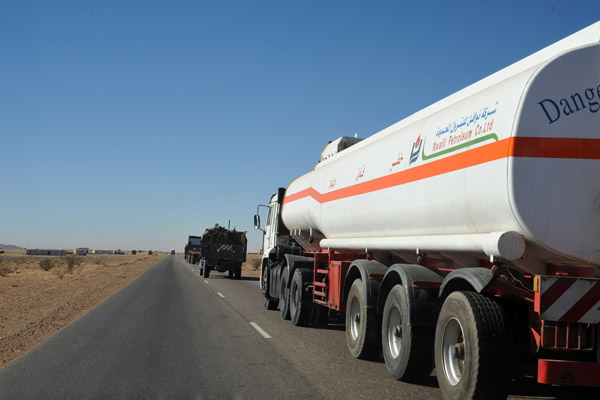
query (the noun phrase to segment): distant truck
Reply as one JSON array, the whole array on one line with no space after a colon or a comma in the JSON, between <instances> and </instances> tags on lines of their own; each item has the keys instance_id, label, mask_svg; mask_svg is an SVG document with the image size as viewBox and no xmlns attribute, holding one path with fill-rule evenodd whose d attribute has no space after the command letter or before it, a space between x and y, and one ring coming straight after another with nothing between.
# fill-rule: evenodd
<instances>
[{"instance_id":1,"label":"distant truck","mask_svg":"<svg viewBox=\"0 0 600 400\"><path fill-rule=\"evenodd\" d=\"M171 253L169 254L174 255L175 255L175 250L173 249L171 249Z\"/></svg>"},{"instance_id":2,"label":"distant truck","mask_svg":"<svg viewBox=\"0 0 600 400\"><path fill-rule=\"evenodd\" d=\"M194 264L198 264L200 259L202 240L201 242L202 236L188 236L188 242L185 247L184 255L187 262Z\"/></svg>"},{"instance_id":3,"label":"distant truck","mask_svg":"<svg viewBox=\"0 0 600 400\"><path fill-rule=\"evenodd\" d=\"M229 278L240 279L242 263L246 261L247 243L246 232L240 232L215 225L212 229L206 229L202 237L192 237L195 238L200 238L200 253L196 254L189 241L186 247L186 253L191 255L187 259L192 264L200 263L201 267L201 272L205 278L208 278L211 270L222 272L229 271Z\"/></svg>"}]
</instances>

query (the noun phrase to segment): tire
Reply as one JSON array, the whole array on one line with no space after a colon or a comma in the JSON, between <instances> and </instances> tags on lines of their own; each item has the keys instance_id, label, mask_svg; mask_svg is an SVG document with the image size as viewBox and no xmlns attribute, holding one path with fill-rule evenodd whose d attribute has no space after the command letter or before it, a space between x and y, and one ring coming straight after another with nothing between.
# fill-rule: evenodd
<instances>
[{"instance_id":1,"label":"tire","mask_svg":"<svg viewBox=\"0 0 600 400\"><path fill-rule=\"evenodd\" d=\"M372 359L378 354L380 343L380 330L375 309L366 309L366 295L365 295L362 281L357 279L353 283L349 292L347 303L345 320L347 344L350 352L355 358L364 359Z\"/></svg>"},{"instance_id":2,"label":"tire","mask_svg":"<svg viewBox=\"0 0 600 400\"><path fill-rule=\"evenodd\" d=\"M289 293L289 301L290 317L294 326L309 326L311 315L311 309L309 304L307 303L304 292L304 281L302 272L299 268L294 271Z\"/></svg>"},{"instance_id":3,"label":"tire","mask_svg":"<svg viewBox=\"0 0 600 400\"><path fill-rule=\"evenodd\" d=\"M407 382L415 382L429 377L433 368L434 360L433 354L434 342L434 328L418 327L408 325L409 317L409 306L405 290L401 285L395 285L389 293L386 300L382 317L381 337L383 354L386 366L389 372L395 379Z\"/></svg>"},{"instance_id":4,"label":"tire","mask_svg":"<svg viewBox=\"0 0 600 400\"><path fill-rule=\"evenodd\" d=\"M234 277L237 281L238 280L241 278L241 268L242 268L241 264L239 265L237 265L234 270Z\"/></svg>"},{"instance_id":5,"label":"tire","mask_svg":"<svg viewBox=\"0 0 600 400\"><path fill-rule=\"evenodd\" d=\"M329 310L327 307L319 305L317 306L315 305L313 309L313 313L312 317L311 326L317 328L322 328L328 326L329 318Z\"/></svg>"},{"instance_id":6,"label":"tire","mask_svg":"<svg viewBox=\"0 0 600 400\"><path fill-rule=\"evenodd\" d=\"M262 271L261 284L261 288L263 296L263 304L266 310L273 310L277 309L278 302L277 299L272 299L268 292L268 270L266 266L263 266Z\"/></svg>"},{"instance_id":7,"label":"tire","mask_svg":"<svg viewBox=\"0 0 600 400\"><path fill-rule=\"evenodd\" d=\"M290 320L290 308L289 299L288 278L288 270L286 266L283 271L281 276L280 295L279 306L281 313L282 318L285 320Z\"/></svg>"},{"instance_id":8,"label":"tire","mask_svg":"<svg viewBox=\"0 0 600 400\"><path fill-rule=\"evenodd\" d=\"M233 279L234 275L234 273L233 269L229 269L228 271L228 275L229 279Z\"/></svg>"},{"instance_id":9,"label":"tire","mask_svg":"<svg viewBox=\"0 0 600 400\"><path fill-rule=\"evenodd\" d=\"M210 267L207 265L204 266L203 276L204 278L208 278L210 273Z\"/></svg>"},{"instance_id":10,"label":"tire","mask_svg":"<svg viewBox=\"0 0 600 400\"><path fill-rule=\"evenodd\" d=\"M506 399L512 378L513 350L510 322L500 305L485 296L471 292L454 292L449 295L442 306L436 327L435 344L435 363L438 382L444 399L450 400L467 399Z\"/></svg>"}]
</instances>

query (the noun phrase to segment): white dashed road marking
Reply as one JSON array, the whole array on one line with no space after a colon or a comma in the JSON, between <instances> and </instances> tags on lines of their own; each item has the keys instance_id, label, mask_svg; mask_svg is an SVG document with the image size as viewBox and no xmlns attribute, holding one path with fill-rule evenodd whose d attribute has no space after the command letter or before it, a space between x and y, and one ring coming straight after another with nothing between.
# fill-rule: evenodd
<instances>
[{"instance_id":1,"label":"white dashed road marking","mask_svg":"<svg viewBox=\"0 0 600 400\"><path fill-rule=\"evenodd\" d=\"M218 292L217 293L221 298L225 298L225 297L222 293Z\"/></svg>"},{"instance_id":2,"label":"white dashed road marking","mask_svg":"<svg viewBox=\"0 0 600 400\"><path fill-rule=\"evenodd\" d=\"M272 338L267 332L262 329L259 325L254 322L249 322L250 325L260 334L266 339L268 339Z\"/></svg>"}]
</instances>

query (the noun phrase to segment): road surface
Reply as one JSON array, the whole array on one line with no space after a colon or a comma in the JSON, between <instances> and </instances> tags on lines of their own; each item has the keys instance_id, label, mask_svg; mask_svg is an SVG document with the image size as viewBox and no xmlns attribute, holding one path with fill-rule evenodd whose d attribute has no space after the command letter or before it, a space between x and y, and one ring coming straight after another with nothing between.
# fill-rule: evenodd
<instances>
[{"instance_id":1,"label":"road surface","mask_svg":"<svg viewBox=\"0 0 600 400\"><path fill-rule=\"evenodd\" d=\"M290 321L282 321L278 311L267 311L263 307L257 278L244 277L240 280L230 280L223 274L212 272L209 279L202 278L194 268L177 255L163 260L98 306L30 351L0 369L0 399L70 399L93 398L122 399L204 399L221 398L228 399L302 398L345 399L384 398L421 399L441 398L434 374L423 385L410 385L391 379L382 360L368 362L353 359L347 351L343 326L332 325L323 329L293 327ZM514 385L511 398L578 399L600 398L598 391L530 385Z\"/></svg>"}]
</instances>

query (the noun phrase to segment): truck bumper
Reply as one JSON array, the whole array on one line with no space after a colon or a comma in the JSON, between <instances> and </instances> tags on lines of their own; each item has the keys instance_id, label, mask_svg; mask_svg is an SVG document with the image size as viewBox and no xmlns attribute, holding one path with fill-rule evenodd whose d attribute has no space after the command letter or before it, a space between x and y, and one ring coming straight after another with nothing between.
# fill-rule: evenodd
<instances>
[{"instance_id":1,"label":"truck bumper","mask_svg":"<svg viewBox=\"0 0 600 400\"><path fill-rule=\"evenodd\" d=\"M600 363L567 361L561 360L550 360L540 359L538 362L538 382L546 384L551 384L577 386L600 387Z\"/></svg>"}]
</instances>

